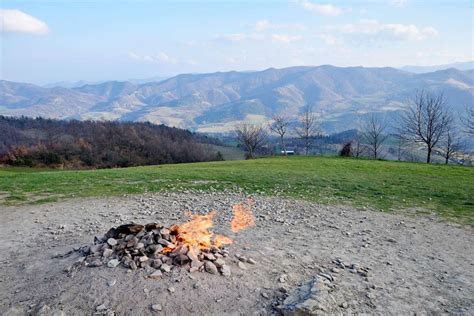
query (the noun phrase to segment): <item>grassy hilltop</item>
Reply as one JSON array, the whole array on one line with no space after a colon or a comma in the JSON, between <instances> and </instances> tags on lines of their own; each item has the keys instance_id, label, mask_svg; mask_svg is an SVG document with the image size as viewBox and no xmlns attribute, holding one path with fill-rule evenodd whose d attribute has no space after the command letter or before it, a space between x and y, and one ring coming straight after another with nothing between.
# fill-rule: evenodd
<instances>
[{"instance_id":1,"label":"grassy hilltop","mask_svg":"<svg viewBox=\"0 0 474 316\"><path fill-rule=\"evenodd\" d=\"M248 193L296 197L323 203L333 204L337 203L371 207L385 211L396 209L419 208L436 211L446 217L453 218L472 225L474 221L474 168L458 166L430 165L415 163L318 157L280 157L245 161L231 161L152 166L117 169L86 170L82 171L16 168L8 168L0 169L0 203L13 205L27 203L41 203L65 198L112 195L170 190L175 191L191 190L218 191L226 189L240 189Z\"/></svg>"}]
</instances>

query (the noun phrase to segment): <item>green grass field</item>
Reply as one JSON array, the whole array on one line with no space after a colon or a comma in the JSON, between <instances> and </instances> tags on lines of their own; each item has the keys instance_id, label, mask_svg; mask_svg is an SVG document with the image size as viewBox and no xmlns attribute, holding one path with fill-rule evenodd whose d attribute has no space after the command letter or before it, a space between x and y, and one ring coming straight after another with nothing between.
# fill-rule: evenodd
<instances>
[{"instance_id":1,"label":"green grass field","mask_svg":"<svg viewBox=\"0 0 474 316\"><path fill-rule=\"evenodd\" d=\"M385 211L418 207L439 212L443 216L470 224L474 224L474 167L431 165L416 163L347 159L332 157L280 157L260 159L251 161L231 161L138 167L119 169L111 169L76 171L30 169L24 168L0 168L0 203L14 205L26 203L41 203L71 197L103 196L168 190L177 191L191 190L200 191L242 190L247 193L296 197L328 204L347 204L357 206L366 206Z\"/></svg>"}]
</instances>

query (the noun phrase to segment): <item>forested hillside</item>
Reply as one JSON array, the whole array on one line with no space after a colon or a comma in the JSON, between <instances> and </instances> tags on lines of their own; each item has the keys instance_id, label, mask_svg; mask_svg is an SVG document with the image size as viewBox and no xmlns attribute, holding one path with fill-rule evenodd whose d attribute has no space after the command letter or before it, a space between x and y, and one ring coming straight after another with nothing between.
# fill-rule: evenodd
<instances>
[{"instance_id":1,"label":"forested hillside","mask_svg":"<svg viewBox=\"0 0 474 316\"><path fill-rule=\"evenodd\" d=\"M122 167L143 165L220 160L220 155L209 144L216 144L216 140L192 133L186 130L148 123L115 122L99 121L66 121L38 118L13 118L0 116L0 163L12 165L37 166L43 165L73 168L93 168Z\"/></svg>"}]
</instances>

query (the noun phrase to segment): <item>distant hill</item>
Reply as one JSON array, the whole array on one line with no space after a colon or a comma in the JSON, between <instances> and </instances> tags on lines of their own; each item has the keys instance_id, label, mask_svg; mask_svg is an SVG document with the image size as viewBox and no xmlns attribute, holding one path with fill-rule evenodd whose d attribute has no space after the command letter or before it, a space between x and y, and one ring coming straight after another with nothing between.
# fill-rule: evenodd
<instances>
[{"instance_id":1,"label":"distant hill","mask_svg":"<svg viewBox=\"0 0 474 316\"><path fill-rule=\"evenodd\" d=\"M365 113L378 112L393 115L405 106L417 89L426 89L443 92L454 111L463 111L466 105L473 103L474 91L474 71L463 71L452 68L428 73L418 74L392 68L336 67L327 65L315 67L294 67L251 72L222 72L203 74L183 74L159 82L139 83L111 81L98 84L89 84L73 88L46 88L28 84L0 81L0 114L36 116L59 118L120 120L125 121L148 121L205 132L220 132L230 130L237 121L246 119L260 122L267 120L276 112L283 112L295 118L307 104L320 115L327 133L354 128L357 117Z\"/></svg>"},{"instance_id":2,"label":"distant hill","mask_svg":"<svg viewBox=\"0 0 474 316\"><path fill-rule=\"evenodd\" d=\"M0 116L0 164L6 164L22 166L56 166L72 168L100 168L138 166L143 165L219 160L223 157L216 151L218 140L184 130L150 123L128 122L98 122L70 120L66 121L37 118L16 118Z\"/></svg>"},{"instance_id":3,"label":"distant hill","mask_svg":"<svg viewBox=\"0 0 474 316\"><path fill-rule=\"evenodd\" d=\"M425 73L448 69L450 68L454 68L458 70L470 70L474 69L474 61L470 61L466 62L459 62L448 64L443 65L425 66L405 66L399 69L415 73Z\"/></svg>"}]
</instances>

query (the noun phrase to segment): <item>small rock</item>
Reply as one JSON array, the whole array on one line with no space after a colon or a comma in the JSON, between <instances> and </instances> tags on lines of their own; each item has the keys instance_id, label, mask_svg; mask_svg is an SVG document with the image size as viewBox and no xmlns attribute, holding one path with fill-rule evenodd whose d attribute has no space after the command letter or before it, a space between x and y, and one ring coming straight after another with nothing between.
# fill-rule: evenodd
<instances>
[{"instance_id":1,"label":"small rock","mask_svg":"<svg viewBox=\"0 0 474 316\"><path fill-rule=\"evenodd\" d=\"M113 250L111 249L105 249L103 253L103 257L107 258L111 256L113 254Z\"/></svg>"},{"instance_id":2,"label":"small rock","mask_svg":"<svg viewBox=\"0 0 474 316\"><path fill-rule=\"evenodd\" d=\"M120 264L120 261L117 259L113 259L109 261L108 260L107 266L111 268L115 268L116 267Z\"/></svg>"},{"instance_id":3,"label":"small rock","mask_svg":"<svg viewBox=\"0 0 474 316\"><path fill-rule=\"evenodd\" d=\"M222 265L221 271L222 275L228 277L231 275L231 271L229 266L225 265L223 267Z\"/></svg>"},{"instance_id":4,"label":"small rock","mask_svg":"<svg viewBox=\"0 0 474 316\"><path fill-rule=\"evenodd\" d=\"M157 270L154 272L150 275L149 274L149 278L153 279L157 280L155 279L160 279L162 276L162 272L159 270Z\"/></svg>"},{"instance_id":5,"label":"small rock","mask_svg":"<svg viewBox=\"0 0 474 316\"><path fill-rule=\"evenodd\" d=\"M156 312L158 311L162 311L162 305L160 304L155 304L151 305L151 310Z\"/></svg>"},{"instance_id":6,"label":"small rock","mask_svg":"<svg viewBox=\"0 0 474 316\"><path fill-rule=\"evenodd\" d=\"M106 305L104 304L102 304L96 307L96 311L103 311L107 309Z\"/></svg>"},{"instance_id":7,"label":"small rock","mask_svg":"<svg viewBox=\"0 0 474 316\"><path fill-rule=\"evenodd\" d=\"M346 302L344 302L340 304L340 307L344 308L344 309L348 307L348 303Z\"/></svg>"},{"instance_id":8,"label":"small rock","mask_svg":"<svg viewBox=\"0 0 474 316\"><path fill-rule=\"evenodd\" d=\"M225 265L225 261L222 259L220 258L216 260L215 259L214 264L219 268L220 268L224 266Z\"/></svg>"},{"instance_id":9,"label":"small rock","mask_svg":"<svg viewBox=\"0 0 474 316\"><path fill-rule=\"evenodd\" d=\"M278 280L280 283L284 283L286 282L286 278L287 276L288 275L284 274L280 276Z\"/></svg>"},{"instance_id":10,"label":"small rock","mask_svg":"<svg viewBox=\"0 0 474 316\"><path fill-rule=\"evenodd\" d=\"M269 299L269 295L267 293L263 292L262 291L261 296L265 298L265 299Z\"/></svg>"},{"instance_id":11,"label":"small rock","mask_svg":"<svg viewBox=\"0 0 474 316\"><path fill-rule=\"evenodd\" d=\"M115 285L117 281L115 280L117 279L110 279L112 280L108 280L107 283L108 286L111 287Z\"/></svg>"},{"instance_id":12,"label":"small rock","mask_svg":"<svg viewBox=\"0 0 474 316\"><path fill-rule=\"evenodd\" d=\"M169 287L168 290L170 293L174 293L175 292L175 288L173 287Z\"/></svg>"},{"instance_id":13,"label":"small rock","mask_svg":"<svg viewBox=\"0 0 474 316\"><path fill-rule=\"evenodd\" d=\"M218 274L218 272L217 268L215 264L209 261L206 261L204 266L206 271L211 274Z\"/></svg>"},{"instance_id":14,"label":"small rock","mask_svg":"<svg viewBox=\"0 0 474 316\"><path fill-rule=\"evenodd\" d=\"M247 268L243 262L241 261L238 262L238 267L243 270L247 270Z\"/></svg>"},{"instance_id":15,"label":"small rock","mask_svg":"<svg viewBox=\"0 0 474 316\"><path fill-rule=\"evenodd\" d=\"M163 263L160 267L161 271L166 272L170 272L171 270L171 266L170 266L167 264Z\"/></svg>"},{"instance_id":16,"label":"small rock","mask_svg":"<svg viewBox=\"0 0 474 316\"><path fill-rule=\"evenodd\" d=\"M107 242L110 246L114 246L117 245L117 240L113 238L109 238L107 241Z\"/></svg>"},{"instance_id":17,"label":"small rock","mask_svg":"<svg viewBox=\"0 0 474 316\"><path fill-rule=\"evenodd\" d=\"M256 264L256 261L254 259L250 258L249 259L248 257L247 262L251 264Z\"/></svg>"}]
</instances>

